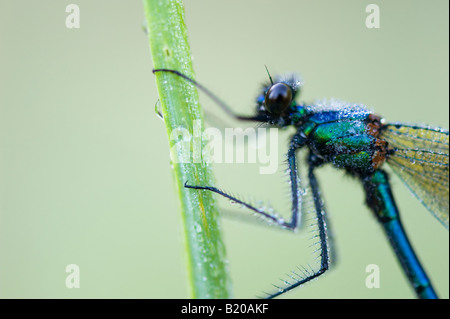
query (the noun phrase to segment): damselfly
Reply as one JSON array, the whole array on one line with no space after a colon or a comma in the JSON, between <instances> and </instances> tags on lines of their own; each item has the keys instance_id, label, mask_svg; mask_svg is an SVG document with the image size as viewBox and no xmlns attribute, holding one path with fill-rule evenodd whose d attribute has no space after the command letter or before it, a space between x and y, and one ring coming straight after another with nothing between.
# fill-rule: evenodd
<instances>
[{"instance_id":1,"label":"damselfly","mask_svg":"<svg viewBox=\"0 0 450 319\"><path fill-rule=\"evenodd\" d=\"M211 185L191 185L186 182L185 187L196 190L213 192L241 205L279 226L291 230L296 230L300 222L302 211L302 190L307 189L313 201L320 243L320 268L310 272L274 292L266 297L274 298L320 276L329 269L331 247L327 234L327 217L321 197L315 173L315 169L327 163L344 170L361 182L365 191L366 203L382 226L404 272L419 298L438 298L405 233L391 189L388 175L384 169L385 163L389 164L392 169L432 214L448 229L449 223L449 131L433 127L395 123L386 123L381 117L374 114L363 105L335 101L309 104L298 103L294 100L299 95L302 82L294 75L272 79L268 71L270 82L265 85L256 99L256 113L251 116L236 115L230 107L202 85L177 71L166 69L157 69L152 72L169 72L194 84L231 116L239 120L263 123L280 128L291 126L295 127L296 131L291 138L288 147L287 158L292 203L291 218L287 221L275 214L249 204ZM303 165L297 166L297 152L303 149L308 150L306 175L301 179L299 172Z\"/></svg>"}]
</instances>

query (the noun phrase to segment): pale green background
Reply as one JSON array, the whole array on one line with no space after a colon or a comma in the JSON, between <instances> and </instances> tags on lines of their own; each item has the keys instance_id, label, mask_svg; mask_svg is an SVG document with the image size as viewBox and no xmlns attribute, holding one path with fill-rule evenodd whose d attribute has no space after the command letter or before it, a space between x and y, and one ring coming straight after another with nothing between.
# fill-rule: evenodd
<instances>
[{"instance_id":1,"label":"pale green background","mask_svg":"<svg viewBox=\"0 0 450 319\"><path fill-rule=\"evenodd\" d=\"M65 27L65 6L73 1L0 1L0 298L184 298L188 295L179 207L175 197L164 125L153 112L157 96L147 38L142 30L144 15L141 1L75 1L81 8L81 29L71 31ZM197 78L242 113L252 113L253 100L261 81L266 81L265 64L273 72L300 71L306 81L302 97L306 101L330 97L366 104L389 120L430 124L448 128L449 108L449 66L448 1L298 1L186 0L186 19ZM291 298L409 298L414 296L397 264L380 228L365 206L360 185L340 172L325 167L319 175L337 242L339 261L335 269L320 279L287 295ZM222 225L236 297L253 297L309 258L300 248L309 235L293 235L233 220L223 220ZM410 237L441 297L449 297L449 234L405 188L397 178L393 178L394 189ZM268 200L285 213L289 206L288 186L282 172L272 176L259 176L257 166L235 165L216 165L217 185L247 198ZM378 2L381 12L381 29L366 29L365 5ZM365 285L365 266L376 263L381 269L381 288L368 290ZM67 289L65 267L73 262L81 267L81 289ZM202 95L202 106L225 118L215 105ZM280 144L284 146L289 136L288 132L280 137Z\"/></svg>"}]
</instances>

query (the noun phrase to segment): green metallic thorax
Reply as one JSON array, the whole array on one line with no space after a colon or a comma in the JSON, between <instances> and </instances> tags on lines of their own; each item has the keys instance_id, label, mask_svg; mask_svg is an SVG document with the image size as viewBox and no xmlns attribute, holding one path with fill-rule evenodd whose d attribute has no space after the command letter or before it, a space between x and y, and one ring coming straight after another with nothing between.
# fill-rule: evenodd
<instances>
[{"instance_id":1,"label":"green metallic thorax","mask_svg":"<svg viewBox=\"0 0 450 319\"><path fill-rule=\"evenodd\" d=\"M334 112L321 113L311 116L306 123L299 127L299 130L303 132L308 138L308 143L309 147L313 153L326 161L331 163L336 167L343 168L352 173L363 174L365 175L374 171L373 160L376 138L368 133L367 123L369 113L363 114L358 113L353 116L349 114L344 118L339 110Z\"/></svg>"}]
</instances>

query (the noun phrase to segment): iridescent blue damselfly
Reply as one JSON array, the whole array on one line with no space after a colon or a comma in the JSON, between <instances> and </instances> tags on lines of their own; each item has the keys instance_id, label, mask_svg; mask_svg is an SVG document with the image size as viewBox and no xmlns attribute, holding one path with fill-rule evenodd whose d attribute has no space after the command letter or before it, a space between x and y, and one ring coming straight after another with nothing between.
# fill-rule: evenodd
<instances>
[{"instance_id":1,"label":"iridescent blue damselfly","mask_svg":"<svg viewBox=\"0 0 450 319\"><path fill-rule=\"evenodd\" d=\"M295 101L301 90L301 81L294 75L272 79L268 71L270 82L264 85L256 100L256 114L249 116L235 114L230 107L205 87L176 70L164 69L156 69L152 72L169 72L190 82L196 86L214 101L233 118L244 121L263 123L280 128L292 126L297 130L290 139L287 155L288 171L290 182L292 207L290 220L287 221L275 214L249 204L211 185L190 185L187 180L185 187L195 190L213 192L245 207L276 225L289 230L297 230L302 216L302 193L302 186L312 198L316 217L320 249L320 267L313 271L308 271L283 287L278 287L277 291L267 295L267 299L277 297L320 276L329 269L332 246L327 235L330 231L328 226L327 217L315 173L316 169L328 163L346 172L361 182L365 192L365 200L367 205L381 224L403 270L418 298L433 299L437 298L431 282L413 250L402 224L399 212L392 193L388 175L384 168L386 162L413 193L442 224L448 231L449 221L449 131L441 128L397 123L387 123L379 116L374 114L363 105L333 101L325 103L303 104ZM303 166L297 166L297 153L301 150L308 150L306 175L301 177L300 170Z\"/></svg>"}]
</instances>

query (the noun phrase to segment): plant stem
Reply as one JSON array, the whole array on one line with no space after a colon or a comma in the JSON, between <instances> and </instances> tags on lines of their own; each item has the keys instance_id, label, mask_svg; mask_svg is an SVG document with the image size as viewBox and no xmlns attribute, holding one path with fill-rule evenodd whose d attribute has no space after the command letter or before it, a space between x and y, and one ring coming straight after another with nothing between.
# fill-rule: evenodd
<instances>
[{"instance_id":1,"label":"plant stem","mask_svg":"<svg viewBox=\"0 0 450 319\"><path fill-rule=\"evenodd\" d=\"M169 140L171 160L174 173L177 194L181 204L181 209L184 226L188 274L191 286L191 297L196 298L229 298L231 293L231 285L227 269L225 250L220 233L217 208L210 192L188 189L183 186L187 180L191 185L214 185L210 165L202 161L201 154L204 144L201 137L204 128L197 90L193 85L173 74L158 71L156 75L156 82L163 115ZM194 79L186 28L184 22L184 8L181 0L144 0L144 5L153 64L155 69L163 68L177 70Z\"/></svg>"}]
</instances>

